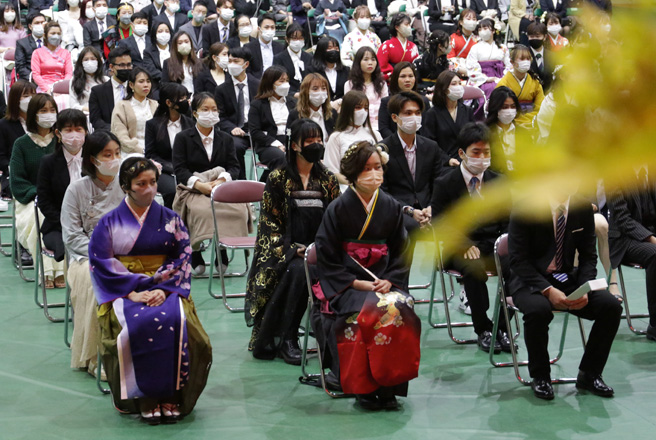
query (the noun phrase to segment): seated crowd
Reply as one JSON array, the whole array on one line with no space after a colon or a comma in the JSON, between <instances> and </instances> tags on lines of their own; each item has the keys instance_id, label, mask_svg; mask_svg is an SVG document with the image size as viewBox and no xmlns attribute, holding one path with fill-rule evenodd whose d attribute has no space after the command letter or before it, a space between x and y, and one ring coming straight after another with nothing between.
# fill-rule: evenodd
<instances>
[{"instance_id":1,"label":"seated crowd","mask_svg":"<svg viewBox=\"0 0 656 440\"><path fill-rule=\"evenodd\" d=\"M17 235L26 264L41 240L55 258L44 257L45 288L70 286L74 315L71 367L96 372L99 352L117 410L140 413L146 423L174 422L192 410L207 381L212 349L190 296L190 277L204 274L203 243L213 237L215 221L209 198L216 186L247 179L247 149L257 158L265 191L257 220L249 204L215 204L223 237L246 236L258 225L256 245L246 283L245 321L252 330L248 348L256 359L281 359L300 366L299 328L308 300L303 258L309 245L315 242L319 265L312 270L316 303L312 313L313 330L320 344L328 386L356 396L363 409L395 409L419 369L421 324L408 289L415 231L426 228L462 198L484 199L489 184L515 172L513 159L525 132L537 142L547 142L555 109L564 102L550 54L566 47L579 24L562 9L546 10L542 19L522 0L502 11L497 2L434 1L330 0L262 1L258 13L253 2L233 0L160 0L125 3L104 0L66 1L47 14L35 7L22 25L11 2L0 9L0 52L15 45L15 79L8 92L6 114L0 122L0 164L4 197L14 197ZM577 387L602 396L614 395L601 376L620 320L621 299L613 270L623 263L638 263L646 268L650 324L646 337L656 341L656 192L645 166L635 172L642 189L637 198L619 190L583 204L576 193L545 203L543 221L529 221L514 214L493 223L479 224L444 267L459 271L461 310L471 315L478 345L483 351L512 351L512 333L502 324L494 335L486 275L494 268L494 243L501 234L509 233L508 292L523 315L533 392L538 398L553 399L546 334L555 308L594 321L580 366ZM567 301L566 295L596 276L597 245L610 288ZM505 13L515 44L506 46L497 28ZM231 262L224 250L210 263L223 273Z\"/></svg>"}]
</instances>

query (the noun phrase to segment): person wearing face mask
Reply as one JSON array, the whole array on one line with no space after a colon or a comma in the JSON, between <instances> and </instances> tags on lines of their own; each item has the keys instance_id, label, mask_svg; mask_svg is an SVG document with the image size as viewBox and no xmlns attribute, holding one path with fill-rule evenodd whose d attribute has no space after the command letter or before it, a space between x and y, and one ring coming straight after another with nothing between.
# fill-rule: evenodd
<instances>
[{"instance_id":1,"label":"person wearing face mask","mask_svg":"<svg viewBox=\"0 0 656 440\"><path fill-rule=\"evenodd\" d=\"M11 87L8 96L6 113L4 118L0 119L0 170L2 173L0 180L2 191L2 197L11 198L11 193L9 182L9 165L15 140L24 135L26 130L25 125L27 111L31 98L36 92L36 87L33 83L22 80L17 80ZM25 265L31 265L31 263Z\"/></svg>"},{"instance_id":2,"label":"person wearing face mask","mask_svg":"<svg viewBox=\"0 0 656 440\"><path fill-rule=\"evenodd\" d=\"M378 119L380 103L383 98L389 95L388 87L383 75L376 55L372 48L363 45L358 51L354 59L354 64L349 73L349 79L344 87L344 92L347 93L352 90L356 90L364 92L368 98L369 112L369 118L373 129L378 131Z\"/></svg>"},{"instance_id":3,"label":"person wearing face mask","mask_svg":"<svg viewBox=\"0 0 656 440\"><path fill-rule=\"evenodd\" d=\"M83 43L85 47L92 46L107 58L107 54L105 54L105 46L104 39L107 34L109 28L116 26L116 20L113 16L108 14L108 5L107 0L92 0L95 18L86 22L83 27Z\"/></svg>"},{"instance_id":4,"label":"person wearing face mask","mask_svg":"<svg viewBox=\"0 0 656 440\"><path fill-rule=\"evenodd\" d=\"M298 341L299 327L307 305L307 290L303 260L306 247L313 243L326 208L339 196L339 188L336 178L321 163L323 152L323 134L321 128L314 122L308 119L297 119L291 126L290 147L287 151L287 166L270 172L264 191L264 199L271 202L262 204L253 261L248 277L245 304L246 325L253 328L248 347L254 358L270 360L280 356L287 364L301 365L301 352Z\"/></svg>"},{"instance_id":5,"label":"person wearing face mask","mask_svg":"<svg viewBox=\"0 0 656 440\"><path fill-rule=\"evenodd\" d=\"M194 127L194 121L190 116L188 94L184 86L176 83L165 83L159 91L159 102L152 119L146 122L145 137L145 156L155 162L161 165L161 175L158 181L158 191L162 196L166 207L172 208L176 187L172 158L173 145L177 134Z\"/></svg>"},{"instance_id":6,"label":"person wearing face mask","mask_svg":"<svg viewBox=\"0 0 656 440\"><path fill-rule=\"evenodd\" d=\"M319 321L323 326L313 326L327 359L323 367L329 367L345 394L355 394L359 405L366 410L395 409L399 406L395 396L407 396L408 381L418 376L421 322L414 312L414 299L407 292L407 280L409 269L404 257L407 240L401 204L379 188L383 180L384 166L389 159L387 154L369 142L363 141L354 144L347 150L340 164L340 171L349 181L350 187L327 208L315 240L318 265L319 284L323 297L320 301L321 310L333 312L330 316L322 315ZM392 310L396 325L388 325ZM353 316L363 317L354 321Z\"/></svg>"},{"instance_id":7,"label":"person wearing face mask","mask_svg":"<svg viewBox=\"0 0 656 440\"><path fill-rule=\"evenodd\" d=\"M469 80L468 85L481 88L485 93L488 99L497 82L506 72L512 70L512 65L509 58L509 51L506 46L497 42L495 36L494 22L487 18L480 21L474 33L479 37L479 40L472 48L466 58L465 66Z\"/></svg>"},{"instance_id":8,"label":"person wearing face mask","mask_svg":"<svg viewBox=\"0 0 656 440\"><path fill-rule=\"evenodd\" d=\"M81 51L75 64L69 90L69 108L81 110L88 114L89 110L88 102L92 86L93 87L104 83L110 79L104 75L103 68L103 62L99 53L92 47L86 47Z\"/></svg>"},{"instance_id":9,"label":"person wearing face mask","mask_svg":"<svg viewBox=\"0 0 656 440\"><path fill-rule=\"evenodd\" d=\"M248 72L260 80L264 71L268 69L273 63L274 56L279 53L285 51L285 46L273 40L275 36L276 28L275 17L271 14L267 13L259 16L258 21L259 32L257 40L249 43L246 47L250 50L252 57Z\"/></svg>"},{"instance_id":10,"label":"person wearing face mask","mask_svg":"<svg viewBox=\"0 0 656 440\"><path fill-rule=\"evenodd\" d=\"M148 16L145 12L141 11L131 15L131 35L126 38L122 39L118 42L118 46L124 46L129 48L133 66L136 67L145 67L144 60L145 53L151 46L152 42L151 38L147 35L149 28Z\"/></svg>"},{"instance_id":11,"label":"person wearing face mask","mask_svg":"<svg viewBox=\"0 0 656 440\"><path fill-rule=\"evenodd\" d=\"M507 231L508 218L504 218L493 222L477 225L475 230L469 233L459 248L451 255L445 257L445 268L454 269L462 274L462 288L468 302L479 348L483 351L510 352L510 340L504 324L500 326L492 346L492 338L493 323L488 317L489 299L486 284L487 279L486 270L493 271L495 267L493 256L494 244L497 238ZM464 197L470 197L475 199L484 197L487 186L499 176L488 169L490 164L490 132L483 123L467 123L457 136L458 153L462 161L459 167L454 168L440 176L435 182L431 205L433 219L438 218Z\"/></svg>"},{"instance_id":12,"label":"person wearing face mask","mask_svg":"<svg viewBox=\"0 0 656 440\"><path fill-rule=\"evenodd\" d=\"M342 192L346 191L349 183L346 177L340 174L340 164L344 155L351 145L357 142L364 140L373 144L382 140L380 133L372 128L369 113L370 109L368 97L362 91L348 91L342 100L342 105L336 121L334 131L330 136L326 145L326 150L324 158L324 163L337 177Z\"/></svg>"},{"instance_id":13,"label":"person wearing face mask","mask_svg":"<svg viewBox=\"0 0 656 440\"><path fill-rule=\"evenodd\" d=\"M550 63L549 56L544 47L544 44L548 34L546 25L540 22L533 22L527 29L527 36L532 58L531 67L531 71L536 73L542 85L543 90L546 94L550 89L553 76L553 69Z\"/></svg>"},{"instance_id":14,"label":"person wearing face mask","mask_svg":"<svg viewBox=\"0 0 656 440\"><path fill-rule=\"evenodd\" d=\"M519 44L514 46L510 54L510 58L513 65L513 72L507 72L504 76L497 84L496 88L504 86L510 88L515 94L519 100L521 111L515 120L515 124L527 128L531 128L533 120L538 113L544 97L543 88L537 75L531 70L532 58L532 53L530 49L525 46Z\"/></svg>"},{"instance_id":15,"label":"person wearing face mask","mask_svg":"<svg viewBox=\"0 0 656 440\"><path fill-rule=\"evenodd\" d=\"M377 52L377 57L380 64L380 70L387 81L393 70L393 66L402 61L412 62L419 56L417 46L407 38L412 37L411 18L402 12L393 17L390 26L391 39L384 42L379 48Z\"/></svg>"},{"instance_id":16,"label":"person wearing face mask","mask_svg":"<svg viewBox=\"0 0 656 440\"><path fill-rule=\"evenodd\" d=\"M229 75L226 71L228 70L229 60L228 52L230 47L222 43L214 43L210 48L210 52L207 57L203 61L206 67L199 75L194 78L194 90L197 92L205 92L214 93L217 87L225 82Z\"/></svg>"},{"instance_id":17,"label":"person wearing face mask","mask_svg":"<svg viewBox=\"0 0 656 440\"><path fill-rule=\"evenodd\" d=\"M115 104L120 101L126 96L129 76L132 68L131 58L129 49L125 47L119 46L111 51L108 58L110 72L112 73L110 80L100 85L92 87L89 99L89 118L94 130L110 130L111 118Z\"/></svg>"},{"instance_id":18,"label":"person wearing face mask","mask_svg":"<svg viewBox=\"0 0 656 440\"><path fill-rule=\"evenodd\" d=\"M229 37L236 33L236 25L232 20L234 16L234 10L232 0L217 0L216 5L216 10L218 17L218 19L203 26L202 30L203 52L207 54L211 45L217 42L227 44Z\"/></svg>"},{"instance_id":19,"label":"person wearing face mask","mask_svg":"<svg viewBox=\"0 0 656 440\"><path fill-rule=\"evenodd\" d=\"M189 21L187 14L180 12L180 0L165 0L164 3L165 8L163 12L154 19L153 26L155 26L161 22L166 22L172 30L172 35L177 33L183 25Z\"/></svg>"},{"instance_id":20,"label":"person wearing face mask","mask_svg":"<svg viewBox=\"0 0 656 440\"><path fill-rule=\"evenodd\" d=\"M569 40L560 33L564 31L560 17L554 13L548 13L546 16L545 21L547 28L548 37L545 42L547 49L554 52L558 52L569 45Z\"/></svg>"},{"instance_id":21,"label":"person wearing face mask","mask_svg":"<svg viewBox=\"0 0 656 440\"><path fill-rule=\"evenodd\" d=\"M204 0L195 1L191 12L192 16L191 20L179 28L180 30L188 33L191 37L193 46L196 50L200 50L203 46L202 27L205 23L208 12L207 2Z\"/></svg>"},{"instance_id":22,"label":"person wearing face mask","mask_svg":"<svg viewBox=\"0 0 656 440\"><path fill-rule=\"evenodd\" d=\"M317 44L311 63L307 68L306 75L310 73L316 73L321 75L328 81L331 103L337 110L344 94L344 87L349 77L350 69L342 64L340 57L339 44L335 38L331 37L322 37Z\"/></svg>"},{"instance_id":23,"label":"person wearing face mask","mask_svg":"<svg viewBox=\"0 0 656 440\"><path fill-rule=\"evenodd\" d=\"M371 30L372 16L369 8L365 5L361 5L356 7L353 15L356 25L351 32L346 35L341 45L341 61L344 66L351 67L355 56L360 47L365 45L371 47L376 53L381 44L381 39L375 32Z\"/></svg>"},{"instance_id":24,"label":"person wearing face mask","mask_svg":"<svg viewBox=\"0 0 656 440\"><path fill-rule=\"evenodd\" d=\"M334 130L335 123L337 118L337 112L332 108L328 81L322 76L317 73L308 73L301 84L296 110L292 110L289 114L287 125L291 126L293 122L300 118L310 119L316 123L321 127L323 135L323 143L325 143Z\"/></svg>"},{"instance_id":25,"label":"person wearing face mask","mask_svg":"<svg viewBox=\"0 0 656 440\"><path fill-rule=\"evenodd\" d=\"M38 13L29 16L27 21L30 34L26 37L16 41L15 52L15 71L18 78L28 81L30 80L31 66L31 56L35 49L42 47L45 43L44 34L44 27L46 20L44 14Z\"/></svg>"},{"instance_id":26,"label":"person wearing face mask","mask_svg":"<svg viewBox=\"0 0 656 440\"><path fill-rule=\"evenodd\" d=\"M190 96L194 94L194 78L201 74L206 68L202 61L197 57L195 49L192 45L190 35L183 31L180 31L172 38L170 58L163 62L161 83L176 82L185 86L189 92Z\"/></svg>"},{"instance_id":27,"label":"person wearing face mask","mask_svg":"<svg viewBox=\"0 0 656 440\"><path fill-rule=\"evenodd\" d=\"M15 48L18 40L26 37L27 33L23 27L12 3L9 3L0 5L0 53L4 53L11 48Z\"/></svg>"},{"instance_id":28,"label":"person wearing face mask","mask_svg":"<svg viewBox=\"0 0 656 440\"><path fill-rule=\"evenodd\" d=\"M476 42L473 33L476 28L477 22L477 13L468 7L460 11L459 18L456 31L450 36L451 40L451 51L447 54L447 58L453 62L461 74L465 74L466 70L464 66L464 62L469 52Z\"/></svg>"},{"instance_id":29,"label":"person wearing face mask","mask_svg":"<svg viewBox=\"0 0 656 440\"><path fill-rule=\"evenodd\" d=\"M251 53L245 48L238 47L230 49L229 54L228 74L225 82L214 89L214 94L218 107L220 120L219 125L220 129L233 137L236 153L240 165L239 180L246 179L244 158L246 150L251 147L248 135L248 121L250 106L257 94L260 81L246 72L251 59Z\"/></svg>"},{"instance_id":30,"label":"person wearing face mask","mask_svg":"<svg viewBox=\"0 0 656 440\"><path fill-rule=\"evenodd\" d=\"M436 81L433 96L433 107L425 114L422 134L428 138L437 142L438 146L451 158L459 160L458 149L456 145L456 137L464 125L474 120L472 110L461 101L465 93L460 79L453 71L444 71L438 77Z\"/></svg>"},{"instance_id":31,"label":"person wearing face mask","mask_svg":"<svg viewBox=\"0 0 656 440\"><path fill-rule=\"evenodd\" d=\"M237 180L239 173L239 163L236 155L232 136L218 129L219 118L218 109L214 97L205 91L194 96L192 103L193 116L196 120L195 127L180 132L174 139L172 162L178 184L173 209L181 214L182 219L189 229L191 245L191 266L194 275L202 275L205 271L205 263L200 248L202 241L211 239L214 235L214 228L212 211L209 207L209 198L213 188L227 181ZM247 204L215 204L216 214L220 224L222 237L246 236L252 229L252 221ZM217 271L226 271L228 264L227 252L221 251L221 260L216 259L213 263Z\"/></svg>"},{"instance_id":32,"label":"person wearing face mask","mask_svg":"<svg viewBox=\"0 0 656 440\"><path fill-rule=\"evenodd\" d=\"M88 256L98 313L101 342L99 349L116 409L122 413L140 413L142 421L150 425L175 423L192 410L206 383L212 361L211 344L198 318L196 310L190 298L191 277L189 270L189 233L179 215L155 202L159 170L153 162L142 157L130 157L122 163L118 179L125 196L118 206L100 219L90 236Z\"/></svg>"},{"instance_id":33,"label":"person wearing face mask","mask_svg":"<svg viewBox=\"0 0 656 440\"><path fill-rule=\"evenodd\" d=\"M334 37L341 43L348 32L346 25L348 21L348 15L346 7L342 0L320 0L315 8L316 32L318 36L326 35Z\"/></svg>"},{"instance_id":34,"label":"person wearing face mask","mask_svg":"<svg viewBox=\"0 0 656 440\"><path fill-rule=\"evenodd\" d=\"M62 39L62 32L61 28L57 22L48 22L45 27L44 34L46 40L46 44L33 52L31 61L32 79L37 85L37 91L42 92L51 93L53 84L59 81L72 78L72 65L70 52L60 46Z\"/></svg>"},{"instance_id":35,"label":"person wearing face mask","mask_svg":"<svg viewBox=\"0 0 656 440\"><path fill-rule=\"evenodd\" d=\"M522 130L514 125L514 121L517 116L520 109L519 100L513 91L507 87L499 87L493 91L488 102L488 115L485 122L491 132L491 150L492 154L491 169L496 172L503 174L514 172L513 159L516 149L517 129Z\"/></svg>"},{"instance_id":36,"label":"person wearing face mask","mask_svg":"<svg viewBox=\"0 0 656 440\"><path fill-rule=\"evenodd\" d=\"M166 9L166 5L164 4L164 0L153 0L149 5L145 6L142 10L144 12L148 15L148 21L154 25L155 20L162 15L165 14Z\"/></svg>"},{"instance_id":37,"label":"person wearing face mask","mask_svg":"<svg viewBox=\"0 0 656 440\"><path fill-rule=\"evenodd\" d=\"M287 72L291 89L290 93L293 97L298 92L302 79L312 62L312 56L303 50L305 42L302 28L297 24L291 24L286 31L287 50L284 51L274 56L273 64L284 68Z\"/></svg>"},{"instance_id":38,"label":"person wearing face mask","mask_svg":"<svg viewBox=\"0 0 656 440\"><path fill-rule=\"evenodd\" d=\"M15 212L16 220L15 233L20 244L29 251L31 255L36 255L37 238L35 223L34 200L37 194L37 182L39 166L43 157L54 152L57 139L54 134L54 125L57 120L57 105L51 94L37 93L29 102L25 122L26 134L16 140L13 147L9 167L11 171L10 178L11 191L15 201ZM65 286L63 275L63 265L50 258L43 257L43 266L45 277L44 283L46 288L54 288L56 282L59 287Z\"/></svg>"},{"instance_id":39,"label":"person wearing face mask","mask_svg":"<svg viewBox=\"0 0 656 440\"><path fill-rule=\"evenodd\" d=\"M133 28L131 25L131 20L134 13L134 8L132 4L123 2L118 5L116 16L117 18L117 24L108 28L103 44L103 52L104 56L108 56L110 51L118 45L123 40L129 37L133 32Z\"/></svg>"},{"instance_id":40,"label":"person wearing face mask","mask_svg":"<svg viewBox=\"0 0 656 440\"><path fill-rule=\"evenodd\" d=\"M70 182L63 196L60 219L62 240L69 259L66 277L71 290L71 301L74 312L73 317L73 333L71 343L71 369L86 369L90 375L95 377L97 373L97 359L99 340L97 312L97 303L95 299L88 262L88 243L94 228L102 216L118 206L125 197L115 176L120 162L120 148L114 135L105 131L97 131L87 136L81 151L82 159L81 167L84 177ZM103 166L102 173L96 164L108 162L116 159L115 168ZM71 142L77 135L67 135L67 142L71 145L78 141ZM105 377L104 368L100 375Z\"/></svg>"},{"instance_id":41,"label":"person wearing face mask","mask_svg":"<svg viewBox=\"0 0 656 440\"><path fill-rule=\"evenodd\" d=\"M253 27L249 16L241 14L235 18L235 22L237 26L237 34L232 36L228 39L227 44L229 48L241 47L245 46L256 39L252 37L253 31Z\"/></svg>"},{"instance_id":42,"label":"person wearing face mask","mask_svg":"<svg viewBox=\"0 0 656 440\"><path fill-rule=\"evenodd\" d=\"M290 87L287 73L281 66L272 66L264 72L260 82L257 95L251 103L248 118L248 130L250 134L254 149L258 156L260 162L267 166L271 170L284 166L287 143L286 129L289 114L296 106L296 100L290 96ZM267 173L264 173L261 178L264 182Z\"/></svg>"},{"instance_id":43,"label":"person wearing face mask","mask_svg":"<svg viewBox=\"0 0 656 440\"><path fill-rule=\"evenodd\" d=\"M442 72L449 69L449 62L446 55L451 51L450 40L449 35L445 32L439 29L432 32L427 39L428 49L413 62L417 70L419 80L426 86L431 86Z\"/></svg>"},{"instance_id":44,"label":"person wearing face mask","mask_svg":"<svg viewBox=\"0 0 656 440\"><path fill-rule=\"evenodd\" d=\"M62 28L62 46L71 52L72 60L77 60L79 52L84 48L83 35L83 25L88 20L83 9L86 8L86 3L81 0L60 0L59 11L53 11L53 20L58 22Z\"/></svg>"},{"instance_id":45,"label":"person wearing face mask","mask_svg":"<svg viewBox=\"0 0 656 440\"><path fill-rule=\"evenodd\" d=\"M149 72L153 80L155 90L158 90L161 81L163 62L170 58L170 42L172 34L171 29L167 21L161 21L153 26L150 37L151 39L151 47L144 52L144 66Z\"/></svg>"}]
</instances>

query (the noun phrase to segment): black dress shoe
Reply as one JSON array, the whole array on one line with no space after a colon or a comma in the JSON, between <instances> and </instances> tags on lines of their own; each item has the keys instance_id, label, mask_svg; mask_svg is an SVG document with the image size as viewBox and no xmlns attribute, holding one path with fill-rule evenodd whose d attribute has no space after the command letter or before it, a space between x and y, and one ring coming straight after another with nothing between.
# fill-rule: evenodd
<instances>
[{"instance_id":1,"label":"black dress shoe","mask_svg":"<svg viewBox=\"0 0 656 440\"><path fill-rule=\"evenodd\" d=\"M284 340L279 350L279 356L287 363L291 365L301 365L302 355L297 339L288 339Z\"/></svg>"},{"instance_id":2,"label":"black dress shoe","mask_svg":"<svg viewBox=\"0 0 656 440\"><path fill-rule=\"evenodd\" d=\"M648 325L648 327L646 331L646 335L647 339L654 341L656 341L656 328L650 325Z\"/></svg>"},{"instance_id":3,"label":"black dress shoe","mask_svg":"<svg viewBox=\"0 0 656 440\"><path fill-rule=\"evenodd\" d=\"M338 392L342 392L342 389L341 384L339 380L335 374L331 371L324 375L324 377L326 385L326 388L329 390Z\"/></svg>"},{"instance_id":4,"label":"black dress shoe","mask_svg":"<svg viewBox=\"0 0 656 440\"><path fill-rule=\"evenodd\" d=\"M28 251L24 248L21 245L20 250L21 265L25 267L26 266L31 266L33 265L33 261L32 257Z\"/></svg>"},{"instance_id":5,"label":"black dress shoe","mask_svg":"<svg viewBox=\"0 0 656 440\"><path fill-rule=\"evenodd\" d=\"M398 409L398 402L391 388L382 387L377 391L378 399L381 409L390 410L394 410Z\"/></svg>"},{"instance_id":6,"label":"black dress shoe","mask_svg":"<svg viewBox=\"0 0 656 440\"><path fill-rule=\"evenodd\" d=\"M191 259L192 273L197 276L202 275L205 271L205 262L201 251L191 251Z\"/></svg>"},{"instance_id":7,"label":"black dress shoe","mask_svg":"<svg viewBox=\"0 0 656 440\"><path fill-rule=\"evenodd\" d=\"M533 391L535 396L541 399L548 400L554 400L554 393L552 384L550 379L534 379L531 385Z\"/></svg>"},{"instance_id":8,"label":"black dress shoe","mask_svg":"<svg viewBox=\"0 0 656 440\"><path fill-rule=\"evenodd\" d=\"M371 393L369 394L360 394L356 395L356 399L358 403L363 409L375 411L376 410L380 410L381 406L376 393Z\"/></svg>"},{"instance_id":9,"label":"black dress shoe","mask_svg":"<svg viewBox=\"0 0 656 440\"><path fill-rule=\"evenodd\" d=\"M615 394L613 388L605 384L600 374L591 374L581 371L580 370L577 377L576 388L586 390L598 396L605 397L611 397Z\"/></svg>"},{"instance_id":10,"label":"black dress shoe","mask_svg":"<svg viewBox=\"0 0 656 440\"><path fill-rule=\"evenodd\" d=\"M507 353L511 353L511 341L507 333L501 330L498 330L496 342L499 344L502 351ZM519 350L518 349L518 345L514 344L515 351Z\"/></svg>"},{"instance_id":11,"label":"black dress shoe","mask_svg":"<svg viewBox=\"0 0 656 440\"><path fill-rule=\"evenodd\" d=\"M491 344L492 334L490 331L485 331L478 336L477 343L481 350L489 353ZM500 353L501 347L497 339L494 346L494 354Z\"/></svg>"}]
</instances>

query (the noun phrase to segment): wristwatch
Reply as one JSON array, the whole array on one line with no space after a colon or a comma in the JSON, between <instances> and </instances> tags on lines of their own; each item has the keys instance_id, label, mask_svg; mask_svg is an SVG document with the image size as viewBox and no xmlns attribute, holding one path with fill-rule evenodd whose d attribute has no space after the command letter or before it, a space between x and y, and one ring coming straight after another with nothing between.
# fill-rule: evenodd
<instances>
[{"instance_id":1,"label":"wristwatch","mask_svg":"<svg viewBox=\"0 0 656 440\"><path fill-rule=\"evenodd\" d=\"M408 205L407 205L403 207L403 213L409 216L412 217L414 214L415 209L412 207Z\"/></svg>"}]
</instances>

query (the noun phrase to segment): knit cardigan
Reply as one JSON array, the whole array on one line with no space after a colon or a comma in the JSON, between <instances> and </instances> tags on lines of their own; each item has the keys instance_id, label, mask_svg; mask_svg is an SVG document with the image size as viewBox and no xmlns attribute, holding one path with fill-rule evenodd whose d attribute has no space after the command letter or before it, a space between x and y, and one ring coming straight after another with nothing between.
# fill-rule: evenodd
<instances>
[{"instance_id":1,"label":"knit cardigan","mask_svg":"<svg viewBox=\"0 0 656 440\"><path fill-rule=\"evenodd\" d=\"M17 138L14 144L10 161L10 185L12 194L17 201L22 204L27 204L35 199L37 192L37 179L41 158L47 154L53 153L56 144L57 138L53 137L52 141L45 147L39 147L27 134Z\"/></svg>"}]
</instances>

